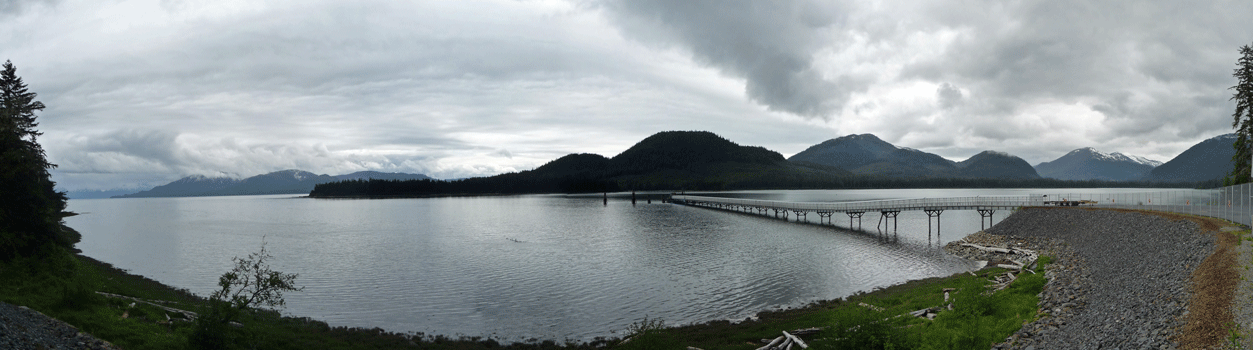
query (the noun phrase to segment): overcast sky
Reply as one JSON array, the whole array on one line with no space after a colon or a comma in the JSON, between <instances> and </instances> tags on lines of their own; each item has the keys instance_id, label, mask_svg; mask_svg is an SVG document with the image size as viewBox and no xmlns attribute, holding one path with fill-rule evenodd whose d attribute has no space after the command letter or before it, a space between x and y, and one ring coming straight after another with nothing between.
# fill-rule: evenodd
<instances>
[{"instance_id":1,"label":"overcast sky","mask_svg":"<svg viewBox=\"0 0 1253 350\"><path fill-rule=\"evenodd\" d=\"M41 138L61 188L69 190L151 187L193 174L246 176L292 168L334 175L363 170L423 173L439 178L457 178L531 169L567 153L596 153L612 157L647 136L665 130L708 130L743 145L763 146L789 156L825 140L849 134L872 133L889 142L961 160L987 149L1009 152L1035 164L1084 146L1167 161L1198 141L1231 131L1231 85L1239 46L1253 43L1253 2L1231 1L718 1L555 1L89 0L0 0L0 59L9 59L47 108L39 115Z\"/></svg>"}]
</instances>

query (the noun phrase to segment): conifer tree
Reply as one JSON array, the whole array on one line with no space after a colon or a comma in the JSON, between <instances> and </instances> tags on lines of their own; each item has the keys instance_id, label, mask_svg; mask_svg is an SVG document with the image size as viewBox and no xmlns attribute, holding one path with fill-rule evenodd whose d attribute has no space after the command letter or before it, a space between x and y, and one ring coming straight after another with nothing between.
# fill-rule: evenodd
<instances>
[{"instance_id":1,"label":"conifer tree","mask_svg":"<svg viewBox=\"0 0 1253 350\"><path fill-rule=\"evenodd\" d=\"M1239 49L1241 56L1238 60L1233 76L1237 78L1237 84L1229 89L1235 90L1231 99L1236 103L1232 126L1236 129L1237 139L1233 146L1237 152L1233 157L1234 168L1226 180L1228 185L1240 184L1250 182L1251 168L1253 161L1250 149L1253 145L1253 47L1246 45Z\"/></svg>"},{"instance_id":2,"label":"conifer tree","mask_svg":"<svg viewBox=\"0 0 1253 350\"><path fill-rule=\"evenodd\" d=\"M38 126L35 113L44 109L44 104L35 100L37 94L29 91L26 85L16 73L16 69L10 61L6 61L0 71L0 185L0 232L0 262L14 257L32 255L53 244L70 247L79 239L71 230L62 230L61 219L66 203L64 194L55 191L49 172L55 165L48 162L44 151L37 141L37 137L43 134L34 129Z\"/></svg>"}]
</instances>

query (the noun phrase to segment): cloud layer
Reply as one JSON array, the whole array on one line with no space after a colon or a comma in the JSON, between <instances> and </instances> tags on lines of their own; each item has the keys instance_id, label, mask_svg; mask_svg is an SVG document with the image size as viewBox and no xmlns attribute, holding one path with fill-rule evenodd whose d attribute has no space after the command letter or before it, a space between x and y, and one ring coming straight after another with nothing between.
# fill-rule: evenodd
<instances>
[{"instance_id":1,"label":"cloud layer","mask_svg":"<svg viewBox=\"0 0 1253 350\"><path fill-rule=\"evenodd\" d=\"M1229 131L1231 73L1238 46L1253 43L1245 28L1253 19L1253 5L1240 2L918 1L594 1L398 2L390 1L26 0L0 4L0 47L48 108L41 116L42 141L57 169L54 175L66 189L101 189L156 185L191 174L255 174L291 168L334 174L362 170L419 172L448 179L530 169L570 152L592 152L612 156L652 133L665 130L710 130L743 144L760 145L789 155L827 139L853 133L874 133L890 142L960 160L986 149L1007 151L1037 164L1087 146L1165 161L1200 140Z\"/></svg>"}]
</instances>

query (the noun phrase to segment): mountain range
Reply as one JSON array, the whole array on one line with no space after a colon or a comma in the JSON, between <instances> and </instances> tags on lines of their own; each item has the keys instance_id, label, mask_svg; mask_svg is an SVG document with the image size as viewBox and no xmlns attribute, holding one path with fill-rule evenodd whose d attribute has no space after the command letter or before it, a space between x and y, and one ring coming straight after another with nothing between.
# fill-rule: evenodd
<instances>
[{"instance_id":1,"label":"mountain range","mask_svg":"<svg viewBox=\"0 0 1253 350\"><path fill-rule=\"evenodd\" d=\"M349 181L320 184L309 195L313 197L382 197L475 194L608 192L628 190L719 190L751 188L842 186L852 174L842 169L815 165L800 165L787 161L780 153L756 146L742 146L710 132L700 131L666 131L649 136L612 158L594 154L579 153L563 156L532 170L451 181L405 181L401 182Z\"/></svg>"},{"instance_id":2,"label":"mountain range","mask_svg":"<svg viewBox=\"0 0 1253 350\"><path fill-rule=\"evenodd\" d=\"M1141 181L1164 183L1191 183L1219 179L1227 175L1232 166L1231 158L1235 153L1234 148L1235 134L1220 135L1201 142L1166 163L1123 153L1105 153L1090 147L1074 150L1052 161L1043 162L1033 167L1019 157L997 151L985 151L962 161L955 162L934 154L910 148L895 146L871 134L845 136L822 142L790 157L791 162L841 168L857 175L897 178L974 178L1012 180L1046 178L1062 180Z\"/></svg>"},{"instance_id":3,"label":"mountain range","mask_svg":"<svg viewBox=\"0 0 1253 350\"><path fill-rule=\"evenodd\" d=\"M638 189L700 189L704 190L770 188L861 188L881 186L917 186L927 184L942 186L1010 186L1030 184L1053 186L1052 180L1148 181L1170 183L1192 183L1225 177L1232 162L1234 134L1223 135L1201 142L1166 163L1120 153L1104 153L1091 148L1076 149L1055 160L1032 166L1023 159L1003 152L985 151L958 162L915 149L895 146L871 134L849 135L820 143L788 158L762 147L740 145L707 131L670 131L653 134L612 158L594 154L580 153L565 155L533 170L486 177L441 181L419 174L361 172L337 176L319 175L299 170L286 170L245 178L190 176L149 190L115 197L154 197L316 193L323 196L390 195L420 195L462 193L596 192ZM369 180L418 180L420 181L378 182Z\"/></svg>"},{"instance_id":4,"label":"mountain range","mask_svg":"<svg viewBox=\"0 0 1253 350\"><path fill-rule=\"evenodd\" d=\"M1039 163L1034 167L1041 176L1063 180L1094 180L1117 181L1130 181L1141 180L1151 171L1163 163L1142 157L1126 155L1121 153L1104 153L1090 147L1074 150L1053 161Z\"/></svg>"},{"instance_id":5,"label":"mountain range","mask_svg":"<svg viewBox=\"0 0 1253 350\"><path fill-rule=\"evenodd\" d=\"M958 163L934 154L910 148L895 146L871 134L845 136L826 141L798 153L788 159L792 162L814 164L842 168L854 174L910 178L979 178L1002 179L1034 179L1040 177L1028 163L1020 158L1006 153L994 151L984 151Z\"/></svg>"},{"instance_id":6,"label":"mountain range","mask_svg":"<svg viewBox=\"0 0 1253 350\"><path fill-rule=\"evenodd\" d=\"M188 176L170 183L135 193L114 196L111 198L174 197L279 194L301 194L308 193L318 184L338 181L368 179L393 180L422 180L431 178L422 174L388 173L372 171L364 171L338 176L321 175L301 170L283 170L241 179L229 177L209 177L201 175Z\"/></svg>"}]
</instances>

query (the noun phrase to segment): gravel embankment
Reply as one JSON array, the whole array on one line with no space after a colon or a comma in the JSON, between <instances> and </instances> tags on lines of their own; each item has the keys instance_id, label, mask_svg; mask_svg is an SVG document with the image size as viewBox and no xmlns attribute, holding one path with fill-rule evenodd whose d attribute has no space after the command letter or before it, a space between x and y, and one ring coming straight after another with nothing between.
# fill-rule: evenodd
<instances>
[{"instance_id":1,"label":"gravel embankment","mask_svg":"<svg viewBox=\"0 0 1253 350\"><path fill-rule=\"evenodd\" d=\"M30 309L0 302L0 349L24 350L31 349L75 349L114 350L118 348L107 342L97 339L90 335L80 332L72 326Z\"/></svg>"},{"instance_id":2,"label":"gravel embankment","mask_svg":"<svg viewBox=\"0 0 1253 350\"><path fill-rule=\"evenodd\" d=\"M1171 349L1179 346L1172 338L1182 325L1189 297L1191 273L1215 250L1214 236L1202 233L1194 222L1169 220L1155 215L1102 210L1061 209L1028 209L1012 215L985 232L1032 246L1056 257L1048 272L1050 280L1041 294L1041 309L1051 315L1026 326L998 348L1025 349Z\"/></svg>"}]
</instances>

